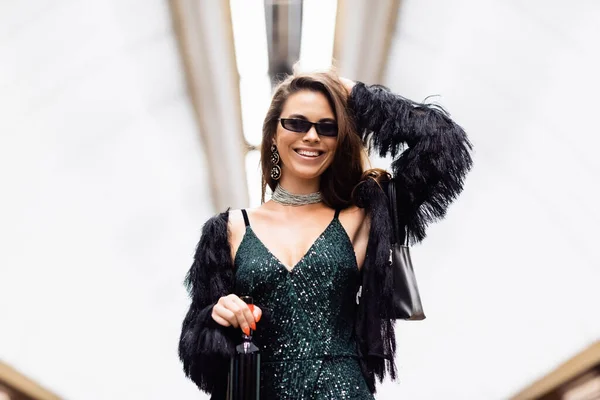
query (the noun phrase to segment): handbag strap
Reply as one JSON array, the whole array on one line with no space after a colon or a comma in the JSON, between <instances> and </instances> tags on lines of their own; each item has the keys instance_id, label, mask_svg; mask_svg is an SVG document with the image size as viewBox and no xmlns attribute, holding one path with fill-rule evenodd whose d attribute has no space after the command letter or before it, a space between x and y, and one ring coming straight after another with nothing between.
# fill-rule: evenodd
<instances>
[{"instance_id":1,"label":"handbag strap","mask_svg":"<svg viewBox=\"0 0 600 400\"><path fill-rule=\"evenodd\" d=\"M388 184L388 188L387 192L389 204L393 230L393 242L394 244L399 242L400 235L399 216L397 207L396 184L395 180L391 179ZM408 228L406 225L403 233L402 242L408 247Z\"/></svg>"}]
</instances>

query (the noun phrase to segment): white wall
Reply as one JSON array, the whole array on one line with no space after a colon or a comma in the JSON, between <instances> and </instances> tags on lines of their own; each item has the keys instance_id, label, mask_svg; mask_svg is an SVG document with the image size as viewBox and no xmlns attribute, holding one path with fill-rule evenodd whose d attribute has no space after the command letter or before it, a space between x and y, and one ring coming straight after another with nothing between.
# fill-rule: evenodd
<instances>
[{"instance_id":1,"label":"white wall","mask_svg":"<svg viewBox=\"0 0 600 400\"><path fill-rule=\"evenodd\" d=\"M477 1L403 0L385 84L410 98L422 101L427 95L440 94L435 100L444 105L468 132L476 148L475 167L458 202L452 206L446 220L432 227L425 242L412 250L428 319L424 321L398 324L400 384L386 384L380 391L380 399L454 399L461 400L506 399L600 337L600 258L597 253L600 164L598 156L600 129L597 120L600 61L600 3L593 1Z\"/></svg>"},{"instance_id":2,"label":"white wall","mask_svg":"<svg viewBox=\"0 0 600 400\"><path fill-rule=\"evenodd\" d=\"M177 342L181 324L188 302L182 281L191 259L202 222L212 213L205 184L205 162L185 86L167 4L159 0L66 1L36 1L32 2L2 1L0 9L0 358L66 399L198 399L197 388L184 377L177 356Z\"/></svg>"}]
</instances>

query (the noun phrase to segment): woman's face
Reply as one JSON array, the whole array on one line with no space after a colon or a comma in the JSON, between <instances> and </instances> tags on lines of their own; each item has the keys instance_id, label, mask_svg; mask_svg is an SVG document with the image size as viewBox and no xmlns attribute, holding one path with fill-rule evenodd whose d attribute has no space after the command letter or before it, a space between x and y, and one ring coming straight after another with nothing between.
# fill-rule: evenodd
<instances>
[{"instance_id":1,"label":"woman's face","mask_svg":"<svg viewBox=\"0 0 600 400\"><path fill-rule=\"evenodd\" d=\"M332 163L338 141L337 137L323 136L317 134L315 126L312 126L308 132L304 133L291 131L284 128L279 120L275 140L281 160L282 176L289 177L293 176L303 179L313 179L319 177ZM289 96L284 105L280 118L287 118L302 119L312 122L336 123L335 117L327 99L322 93L308 90L301 90Z\"/></svg>"}]
</instances>

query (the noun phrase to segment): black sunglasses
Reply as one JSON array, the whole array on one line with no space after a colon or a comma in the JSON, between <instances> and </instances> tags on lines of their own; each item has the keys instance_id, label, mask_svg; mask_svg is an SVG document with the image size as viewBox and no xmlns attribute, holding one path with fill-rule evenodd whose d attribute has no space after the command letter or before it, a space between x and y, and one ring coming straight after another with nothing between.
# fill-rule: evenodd
<instances>
[{"instance_id":1,"label":"black sunglasses","mask_svg":"<svg viewBox=\"0 0 600 400\"><path fill-rule=\"evenodd\" d=\"M284 128L290 131L302 133L308 132L314 124L317 133L322 136L335 137L338 135L338 128L336 123L330 122L320 122L314 123L303 119L289 118L278 118Z\"/></svg>"}]
</instances>

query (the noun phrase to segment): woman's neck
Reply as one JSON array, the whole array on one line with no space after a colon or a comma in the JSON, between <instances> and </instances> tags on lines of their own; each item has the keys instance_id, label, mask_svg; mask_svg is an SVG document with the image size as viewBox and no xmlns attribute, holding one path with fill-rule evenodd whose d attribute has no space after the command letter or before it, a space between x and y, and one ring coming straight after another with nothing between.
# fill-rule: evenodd
<instances>
[{"instance_id":1,"label":"woman's neck","mask_svg":"<svg viewBox=\"0 0 600 400\"><path fill-rule=\"evenodd\" d=\"M303 180L301 179L288 177L286 180L283 175L279 183L284 189L291 193L296 194L308 194L318 192L320 189L320 179L318 178L313 179L309 180Z\"/></svg>"}]
</instances>

